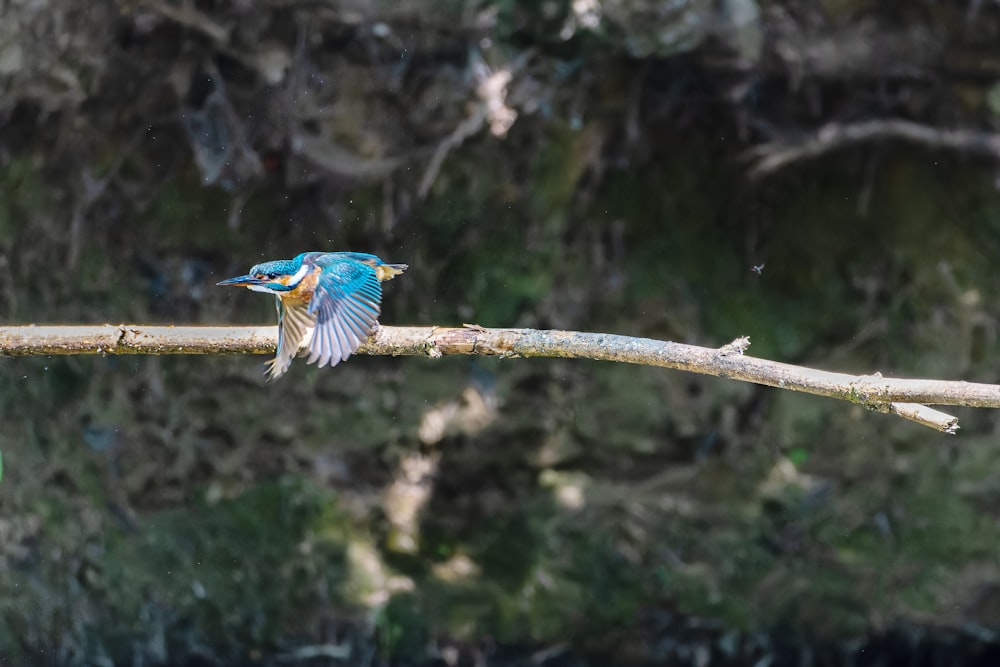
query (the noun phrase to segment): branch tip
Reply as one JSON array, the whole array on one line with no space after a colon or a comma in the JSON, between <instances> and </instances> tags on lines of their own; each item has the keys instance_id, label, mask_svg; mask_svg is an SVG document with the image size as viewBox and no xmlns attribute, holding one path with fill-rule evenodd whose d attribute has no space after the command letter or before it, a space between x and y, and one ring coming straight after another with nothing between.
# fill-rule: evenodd
<instances>
[{"instance_id":1,"label":"branch tip","mask_svg":"<svg viewBox=\"0 0 1000 667\"><path fill-rule=\"evenodd\" d=\"M909 403L890 403L887 411L914 422L932 428L946 434L955 435L959 429L958 418L956 417L921 404Z\"/></svg>"}]
</instances>

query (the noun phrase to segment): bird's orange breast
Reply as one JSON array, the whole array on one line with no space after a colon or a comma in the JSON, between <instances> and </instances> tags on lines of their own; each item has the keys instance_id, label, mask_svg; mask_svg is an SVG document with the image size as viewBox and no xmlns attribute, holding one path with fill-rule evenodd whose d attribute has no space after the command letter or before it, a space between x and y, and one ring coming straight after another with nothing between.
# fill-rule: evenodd
<instances>
[{"instance_id":1,"label":"bird's orange breast","mask_svg":"<svg viewBox=\"0 0 1000 667\"><path fill-rule=\"evenodd\" d=\"M313 267L312 271L306 274L301 280L295 288L282 294L282 299L293 303L308 304L316 288L319 275L322 270L318 267Z\"/></svg>"}]
</instances>

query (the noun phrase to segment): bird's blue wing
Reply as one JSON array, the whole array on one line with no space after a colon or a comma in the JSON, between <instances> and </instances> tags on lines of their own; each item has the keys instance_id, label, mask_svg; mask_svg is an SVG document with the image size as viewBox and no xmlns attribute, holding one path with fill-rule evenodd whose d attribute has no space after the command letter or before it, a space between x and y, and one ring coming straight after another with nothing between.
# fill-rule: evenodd
<instances>
[{"instance_id":1,"label":"bird's blue wing","mask_svg":"<svg viewBox=\"0 0 1000 667\"><path fill-rule=\"evenodd\" d=\"M311 314L305 304L291 302L286 305L280 297L276 297L279 327L279 339L275 357L267 363L266 376L268 380L275 380L287 371L309 331L315 324L315 315Z\"/></svg>"},{"instance_id":2,"label":"bird's blue wing","mask_svg":"<svg viewBox=\"0 0 1000 667\"><path fill-rule=\"evenodd\" d=\"M316 288L308 307L308 314L315 317L316 324L310 344L309 363L317 362L319 367L336 365L354 353L375 327L380 310L381 288L376 271L372 266L352 259L345 259L326 264L318 279Z\"/></svg>"}]
</instances>

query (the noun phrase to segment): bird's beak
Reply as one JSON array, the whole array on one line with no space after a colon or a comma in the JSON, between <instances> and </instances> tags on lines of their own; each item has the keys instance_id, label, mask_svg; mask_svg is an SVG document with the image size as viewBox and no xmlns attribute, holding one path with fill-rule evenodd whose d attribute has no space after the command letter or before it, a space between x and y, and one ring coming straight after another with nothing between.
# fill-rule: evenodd
<instances>
[{"instance_id":1,"label":"bird's beak","mask_svg":"<svg viewBox=\"0 0 1000 667\"><path fill-rule=\"evenodd\" d=\"M218 286L250 286L261 285L266 282L251 275L245 275L228 279L227 279L217 283Z\"/></svg>"}]
</instances>

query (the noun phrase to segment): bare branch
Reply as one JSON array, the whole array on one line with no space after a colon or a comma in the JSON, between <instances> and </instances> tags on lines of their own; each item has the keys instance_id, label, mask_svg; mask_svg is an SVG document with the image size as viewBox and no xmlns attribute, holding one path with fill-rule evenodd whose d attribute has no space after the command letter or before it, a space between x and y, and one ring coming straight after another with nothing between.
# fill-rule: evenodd
<instances>
[{"instance_id":1,"label":"bare branch","mask_svg":"<svg viewBox=\"0 0 1000 667\"><path fill-rule=\"evenodd\" d=\"M890 403L889 408L890 412L904 418L949 434L955 434L959 428L957 418L924 405L912 403Z\"/></svg>"},{"instance_id":2,"label":"bare branch","mask_svg":"<svg viewBox=\"0 0 1000 667\"><path fill-rule=\"evenodd\" d=\"M742 355L749 342L744 336L720 348L707 348L671 342L611 334L531 329L486 329L472 324L459 328L427 327L380 327L360 349L359 353L374 355L440 357L444 355L581 358L656 366L705 374L845 400L878 411L891 413L947 433L955 433L958 427L954 417L919 404L955 405L1000 408L1000 386L959 381L884 378L880 375L853 375L808 368ZM273 354L277 340L277 327L175 327L171 326L120 325L82 326L0 326L0 354L15 356L89 354Z\"/></svg>"},{"instance_id":3,"label":"bare branch","mask_svg":"<svg viewBox=\"0 0 1000 667\"><path fill-rule=\"evenodd\" d=\"M438 175L445 159L451 150L461 145L464 141L478 133L486 123L488 116L488 110L485 104L481 104L474 109L468 118L458 125L450 135L440 142L427 167L418 189L418 199L425 199Z\"/></svg>"},{"instance_id":4,"label":"bare branch","mask_svg":"<svg viewBox=\"0 0 1000 667\"><path fill-rule=\"evenodd\" d=\"M411 156L368 158L353 153L324 138L302 132L293 135L290 140L292 151L331 173L338 176L356 179L367 182L382 179L404 165Z\"/></svg>"},{"instance_id":5,"label":"bare branch","mask_svg":"<svg viewBox=\"0 0 1000 667\"><path fill-rule=\"evenodd\" d=\"M938 150L946 150L992 158L1000 161L1000 134L963 129L948 130L897 119L876 120L854 124L843 124L835 123L824 126L815 133L797 141L781 141L764 144L748 151L744 156L754 163L749 172L752 177L761 177L803 160L813 159L836 150L873 141L890 140L900 140Z\"/></svg>"},{"instance_id":6,"label":"bare branch","mask_svg":"<svg viewBox=\"0 0 1000 667\"><path fill-rule=\"evenodd\" d=\"M492 134L498 138L504 138L517 117L518 113L507 105L507 89L515 73L521 69L534 54L534 49L529 49L515 60L510 66L492 72L479 58L474 58L475 64L473 70L478 81L476 93L479 101L466 119L461 122L451 133L439 143L426 169L418 188L418 199L425 199L434 183L449 153L480 132L483 127L489 124Z\"/></svg>"},{"instance_id":7,"label":"bare branch","mask_svg":"<svg viewBox=\"0 0 1000 667\"><path fill-rule=\"evenodd\" d=\"M161 0L140 0L139 4L186 28L194 30L204 35L210 39L218 46L226 46L229 41L229 30L213 21L209 16L203 13L191 4L190 0L184 0L177 6Z\"/></svg>"}]
</instances>

